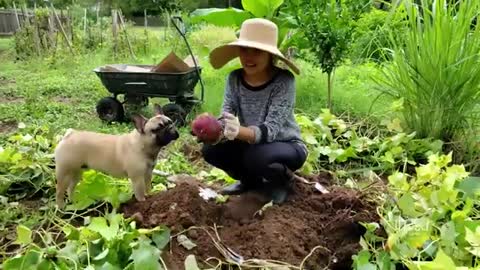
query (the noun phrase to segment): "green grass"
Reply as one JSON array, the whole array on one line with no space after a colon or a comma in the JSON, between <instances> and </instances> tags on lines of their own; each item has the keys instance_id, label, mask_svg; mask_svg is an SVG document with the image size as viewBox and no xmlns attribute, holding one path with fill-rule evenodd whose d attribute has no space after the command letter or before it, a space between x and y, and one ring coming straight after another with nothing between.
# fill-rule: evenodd
<instances>
[{"instance_id":1,"label":"green grass","mask_svg":"<svg viewBox=\"0 0 480 270\"><path fill-rule=\"evenodd\" d=\"M12 38L8 37L0 37L0 53L1 53L11 48L12 46Z\"/></svg>"}]
</instances>

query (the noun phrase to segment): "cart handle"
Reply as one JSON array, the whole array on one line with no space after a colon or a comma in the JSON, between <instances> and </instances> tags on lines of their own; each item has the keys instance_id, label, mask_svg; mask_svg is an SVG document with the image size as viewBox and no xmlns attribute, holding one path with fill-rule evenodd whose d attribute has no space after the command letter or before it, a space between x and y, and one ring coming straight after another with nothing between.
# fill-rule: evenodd
<instances>
[{"instance_id":1,"label":"cart handle","mask_svg":"<svg viewBox=\"0 0 480 270\"><path fill-rule=\"evenodd\" d=\"M195 66L197 75L199 79L201 86L201 100L203 103L204 99L204 86L202 78L201 78L197 62L196 61L190 46L186 38L185 33L186 32L182 32L174 20L175 19L179 20L183 26L184 26L184 23L182 17L177 15L172 15L171 18L172 23L175 27L182 37L186 44ZM185 27L182 28L186 29L185 28Z\"/></svg>"},{"instance_id":2,"label":"cart handle","mask_svg":"<svg viewBox=\"0 0 480 270\"><path fill-rule=\"evenodd\" d=\"M123 84L127 85L147 85L147 83L143 82L128 82Z\"/></svg>"}]
</instances>

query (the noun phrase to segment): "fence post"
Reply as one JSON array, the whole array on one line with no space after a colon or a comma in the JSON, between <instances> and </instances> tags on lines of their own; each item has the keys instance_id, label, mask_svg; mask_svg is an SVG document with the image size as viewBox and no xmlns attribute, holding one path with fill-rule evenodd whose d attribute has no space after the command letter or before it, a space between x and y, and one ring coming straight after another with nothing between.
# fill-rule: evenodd
<instances>
[{"instance_id":1,"label":"fence post","mask_svg":"<svg viewBox=\"0 0 480 270\"><path fill-rule=\"evenodd\" d=\"M17 10L16 5L14 0L13 5L15 14L17 25L18 28L16 29L20 29L21 28L20 24Z\"/></svg>"},{"instance_id":2,"label":"fence post","mask_svg":"<svg viewBox=\"0 0 480 270\"><path fill-rule=\"evenodd\" d=\"M117 11L114 9L112 9L112 33L114 41L114 57L116 56L117 52L117 17Z\"/></svg>"},{"instance_id":3,"label":"fence post","mask_svg":"<svg viewBox=\"0 0 480 270\"><path fill-rule=\"evenodd\" d=\"M103 45L103 38L102 23L101 18L100 20L99 14L101 6L101 1L98 1L97 10L97 27L99 27L100 37L100 43L102 47Z\"/></svg>"},{"instance_id":4,"label":"fence post","mask_svg":"<svg viewBox=\"0 0 480 270\"><path fill-rule=\"evenodd\" d=\"M74 53L73 49L65 32L62 24L59 18L58 17L54 7L53 8L53 3L50 2L51 7L53 11L55 17L63 35L68 46L72 54L74 54Z\"/></svg>"},{"instance_id":5,"label":"fence post","mask_svg":"<svg viewBox=\"0 0 480 270\"><path fill-rule=\"evenodd\" d=\"M87 25L87 10L88 9L84 8L84 35L86 35Z\"/></svg>"},{"instance_id":6,"label":"fence post","mask_svg":"<svg viewBox=\"0 0 480 270\"><path fill-rule=\"evenodd\" d=\"M39 24L36 13L36 4L34 7L33 17L34 15L33 32L33 37L36 50L38 56L41 56L40 43Z\"/></svg>"},{"instance_id":7,"label":"fence post","mask_svg":"<svg viewBox=\"0 0 480 270\"><path fill-rule=\"evenodd\" d=\"M164 36L164 40L167 40L167 31L169 31L170 27L170 18L168 10L165 9L164 18L166 19L167 23L167 27L165 29Z\"/></svg>"},{"instance_id":8,"label":"fence post","mask_svg":"<svg viewBox=\"0 0 480 270\"><path fill-rule=\"evenodd\" d=\"M49 11L48 19L49 37L49 41L50 39L51 46L54 50L55 53L56 51L56 46L54 37L55 33L54 25L52 15Z\"/></svg>"},{"instance_id":9,"label":"fence post","mask_svg":"<svg viewBox=\"0 0 480 270\"><path fill-rule=\"evenodd\" d=\"M71 44L74 44L75 40L74 39L73 20L73 15L72 11L68 6L67 8L67 21L66 23L69 30Z\"/></svg>"},{"instance_id":10,"label":"fence post","mask_svg":"<svg viewBox=\"0 0 480 270\"><path fill-rule=\"evenodd\" d=\"M123 15L121 9L120 9L118 13L117 13L120 19L120 23L123 29L124 33L124 34L126 38L130 53L131 53L132 58L136 58L133 51L130 41L128 37L127 30L125 24L123 20Z\"/></svg>"},{"instance_id":11,"label":"fence post","mask_svg":"<svg viewBox=\"0 0 480 270\"><path fill-rule=\"evenodd\" d=\"M146 55L147 51L147 46L149 45L148 32L147 30L148 26L147 12L145 8L144 11L144 24L145 30L144 34L145 32L146 42L144 44L144 52Z\"/></svg>"},{"instance_id":12,"label":"fence post","mask_svg":"<svg viewBox=\"0 0 480 270\"><path fill-rule=\"evenodd\" d=\"M100 1L97 1L96 10L96 21L98 25L99 19L99 13Z\"/></svg>"}]
</instances>

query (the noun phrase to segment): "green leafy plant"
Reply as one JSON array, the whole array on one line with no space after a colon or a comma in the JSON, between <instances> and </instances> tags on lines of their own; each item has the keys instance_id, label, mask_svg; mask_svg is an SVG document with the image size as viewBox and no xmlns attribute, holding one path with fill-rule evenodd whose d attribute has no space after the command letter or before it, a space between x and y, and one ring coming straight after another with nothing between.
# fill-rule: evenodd
<instances>
[{"instance_id":1,"label":"green leafy plant","mask_svg":"<svg viewBox=\"0 0 480 270\"><path fill-rule=\"evenodd\" d=\"M327 106L332 112L332 104L331 100L334 69L341 64L347 55L348 49L351 42L353 30L353 23L362 12L366 11L369 7L368 0L358 1L343 0L339 1L334 0L328 1L302 0L292 0L290 3L290 10L292 10L297 24L300 28L308 45L308 49L315 55L315 63L321 67L322 71L326 73L328 77L327 83L328 89Z\"/></svg>"},{"instance_id":2,"label":"green leafy plant","mask_svg":"<svg viewBox=\"0 0 480 270\"><path fill-rule=\"evenodd\" d=\"M198 9L191 13L190 23L197 23L204 22L218 26L229 26L238 29L245 20L252 18L263 18L268 19L277 24L279 31L278 45L281 50L285 49L287 44L287 33L291 30L296 29L296 25L289 14L280 11L285 0L242 0L243 10L235 8L228 8L224 9L214 8L208 8Z\"/></svg>"},{"instance_id":3,"label":"green leafy plant","mask_svg":"<svg viewBox=\"0 0 480 270\"><path fill-rule=\"evenodd\" d=\"M384 204L380 207L379 212L381 219L380 223L364 224L367 231L360 241L363 250L354 257L354 269L392 269L392 265L401 264L411 269L457 269L461 266L465 269L472 269L478 266L478 253L480 230L478 207L478 203L480 187L479 177L470 177L463 165L452 164L452 152L447 155L433 154L429 156L428 163L416 167L415 176L400 172L395 172L388 177L389 192L384 199ZM386 234L383 238L375 233L381 226Z\"/></svg>"},{"instance_id":4,"label":"green leafy plant","mask_svg":"<svg viewBox=\"0 0 480 270\"><path fill-rule=\"evenodd\" d=\"M6 143L0 147L0 195L5 195L19 199L25 198L34 194L42 190L46 191L54 184L52 165L53 167L52 151L56 144L50 139L48 127L44 126L27 131L15 134L7 138ZM20 122L19 126L24 129L24 124Z\"/></svg>"},{"instance_id":5,"label":"green leafy plant","mask_svg":"<svg viewBox=\"0 0 480 270\"><path fill-rule=\"evenodd\" d=\"M421 1L402 1L396 9L404 9L408 19L406 23L409 31L398 36L391 31L389 37L392 44L392 63L386 67L381 75L374 77L378 85L378 90L395 98L402 98L404 102L402 112L403 120L409 130L416 132L419 137L424 138L428 137L444 140L449 148L445 151L454 150L454 160L459 163L468 163L473 160L463 160L455 158L473 150L479 151L478 146L470 145L471 140L476 140L478 145L478 138L473 138L478 132L479 114L478 105L480 101L480 64L480 32L479 21L473 19L478 16L480 2L473 0L451 2L443 0L437 1L423 0ZM420 2L421 6L413 3Z\"/></svg>"},{"instance_id":6,"label":"green leafy plant","mask_svg":"<svg viewBox=\"0 0 480 270\"><path fill-rule=\"evenodd\" d=\"M302 136L306 143L309 150L309 155L302 171L307 174L314 172L319 169L335 171L338 173L343 172L369 169L384 172L391 172L399 168L406 169L407 165L412 166L427 159L429 154L441 152L442 142L438 140L422 139L417 138L415 133L406 134L397 119L385 121L383 130L375 128L371 129L365 129L360 125L347 122L333 114L328 109L324 109L314 120L304 115L295 115L302 130Z\"/></svg>"},{"instance_id":7,"label":"green leafy plant","mask_svg":"<svg viewBox=\"0 0 480 270\"><path fill-rule=\"evenodd\" d=\"M352 34L352 42L349 54L349 56L352 61L357 63L365 61L374 61L378 63L392 60L388 52L390 45L389 35L391 31L396 31L398 35L404 34L406 29L404 19L404 14L402 9L397 9L395 13L390 13L387 11L377 9L373 9L369 12L362 14L358 20L354 22L354 31Z\"/></svg>"},{"instance_id":8,"label":"green leafy plant","mask_svg":"<svg viewBox=\"0 0 480 270\"><path fill-rule=\"evenodd\" d=\"M67 240L59 245L52 242L38 244L33 241L34 234L40 235L42 239L48 239L38 232L31 231L28 227L21 225L17 226L17 243L22 246L22 251L4 262L3 269L7 270L26 269L130 269L166 269L160 258L161 252L170 241L170 229L160 226L150 229L137 229L135 222L129 219L124 219L123 215L111 213L103 217L94 217L89 219L86 226L76 227L66 223L61 229Z\"/></svg>"},{"instance_id":9,"label":"green leafy plant","mask_svg":"<svg viewBox=\"0 0 480 270\"><path fill-rule=\"evenodd\" d=\"M128 201L132 197L131 182L127 179L116 179L110 176L91 170L83 173L82 181L76 186L72 200L72 204L67 206L66 210L83 210L98 202L108 202L115 208L119 207L121 203Z\"/></svg>"}]
</instances>

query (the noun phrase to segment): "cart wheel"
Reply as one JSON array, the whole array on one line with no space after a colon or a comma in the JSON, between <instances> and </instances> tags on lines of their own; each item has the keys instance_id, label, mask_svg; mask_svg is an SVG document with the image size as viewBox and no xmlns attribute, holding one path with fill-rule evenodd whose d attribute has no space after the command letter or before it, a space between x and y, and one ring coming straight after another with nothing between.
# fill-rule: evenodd
<instances>
[{"instance_id":1,"label":"cart wheel","mask_svg":"<svg viewBox=\"0 0 480 270\"><path fill-rule=\"evenodd\" d=\"M98 115L101 120L108 122L112 122L117 121L119 122L124 120L124 110L122 105L118 100L113 97L105 97L100 100L97 104L96 109Z\"/></svg>"},{"instance_id":2,"label":"cart wheel","mask_svg":"<svg viewBox=\"0 0 480 270\"><path fill-rule=\"evenodd\" d=\"M144 107L148 106L149 102L148 98L146 96L138 95L127 94L126 96L125 94L125 103L133 105L136 105L140 107Z\"/></svg>"},{"instance_id":3,"label":"cart wheel","mask_svg":"<svg viewBox=\"0 0 480 270\"><path fill-rule=\"evenodd\" d=\"M195 97L191 97L187 99L177 99L175 103L179 105L185 110L186 114L188 114L196 107L200 104L200 101Z\"/></svg>"},{"instance_id":4,"label":"cart wheel","mask_svg":"<svg viewBox=\"0 0 480 270\"><path fill-rule=\"evenodd\" d=\"M185 119L187 114L183 108L179 105L174 103L169 103L162 107L162 109L165 115L169 117L172 121L177 122L178 127L179 126L184 126L185 124Z\"/></svg>"}]
</instances>

